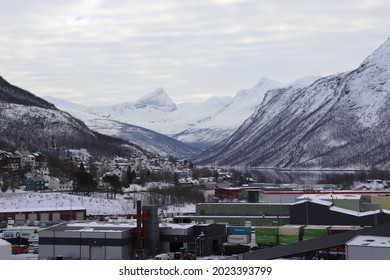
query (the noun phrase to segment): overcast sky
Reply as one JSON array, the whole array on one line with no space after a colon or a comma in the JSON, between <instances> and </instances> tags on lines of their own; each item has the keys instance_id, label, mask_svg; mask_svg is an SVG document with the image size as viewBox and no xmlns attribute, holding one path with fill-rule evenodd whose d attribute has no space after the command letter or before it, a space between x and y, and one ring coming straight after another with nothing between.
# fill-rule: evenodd
<instances>
[{"instance_id":1,"label":"overcast sky","mask_svg":"<svg viewBox=\"0 0 390 280\"><path fill-rule=\"evenodd\" d=\"M239 90L253 87L262 75L279 82L289 82L307 75L327 75L351 70L355 68L390 36L390 1L386 0L228 0L145 1L132 0L0 0L0 75L11 83L28 90L39 96L48 95L87 105L112 104L128 101L134 101L162 86L174 102L201 101L211 96L232 96Z\"/></svg>"}]
</instances>

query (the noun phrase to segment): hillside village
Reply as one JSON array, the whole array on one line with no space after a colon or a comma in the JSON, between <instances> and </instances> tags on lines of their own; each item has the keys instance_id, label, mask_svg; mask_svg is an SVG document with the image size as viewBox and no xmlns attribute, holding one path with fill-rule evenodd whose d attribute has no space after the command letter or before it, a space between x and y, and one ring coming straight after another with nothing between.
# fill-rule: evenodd
<instances>
[{"instance_id":1,"label":"hillside village","mask_svg":"<svg viewBox=\"0 0 390 280\"><path fill-rule=\"evenodd\" d=\"M158 178L157 174L172 174L171 178L164 178L169 181L176 180L176 183L195 185L199 185L198 181L191 178L191 171L193 164L184 160L177 160L173 158L149 158L145 157L133 158L128 158L116 157L111 160L105 160L101 162L94 161L86 149L79 150L67 150L67 156L63 160L64 165L69 165L73 168L82 168L89 173L93 173L96 177L97 184L97 188L102 187L104 176L116 176L124 187L128 183L133 183L143 184L148 181L148 177ZM13 188L18 188L23 185L26 185L26 190L35 191L52 190L50 191L73 191L75 186L73 179L64 177L58 178L53 176L48 163L48 157L40 152L0 151L1 187L5 188L9 185Z\"/></svg>"}]
</instances>

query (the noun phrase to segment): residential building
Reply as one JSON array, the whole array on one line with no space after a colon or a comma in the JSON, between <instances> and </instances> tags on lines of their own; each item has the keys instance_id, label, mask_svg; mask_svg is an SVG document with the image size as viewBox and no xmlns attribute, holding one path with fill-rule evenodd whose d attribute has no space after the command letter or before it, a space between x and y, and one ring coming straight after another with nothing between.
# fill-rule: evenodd
<instances>
[{"instance_id":1,"label":"residential building","mask_svg":"<svg viewBox=\"0 0 390 280\"><path fill-rule=\"evenodd\" d=\"M25 182L26 186L26 191L40 191L45 189L45 181L43 177L39 176L29 177Z\"/></svg>"}]
</instances>

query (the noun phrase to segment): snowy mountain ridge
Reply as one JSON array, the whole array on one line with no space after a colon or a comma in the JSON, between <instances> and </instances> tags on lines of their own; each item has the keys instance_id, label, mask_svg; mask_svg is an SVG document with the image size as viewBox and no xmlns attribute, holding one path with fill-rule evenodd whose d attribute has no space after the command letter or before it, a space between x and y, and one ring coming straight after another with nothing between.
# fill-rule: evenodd
<instances>
[{"instance_id":1,"label":"snowy mountain ridge","mask_svg":"<svg viewBox=\"0 0 390 280\"><path fill-rule=\"evenodd\" d=\"M40 98L29 92L12 85L1 78L0 81L0 125L1 129L0 138L0 144L8 149L15 150L13 149L36 151L40 151L48 155L62 156L67 149L86 149L92 154L97 157L112 157L117 154L138 155L145 155L148 153L138 146L118 138L115 138L97 133L91 130L81 121L75 118L68 113L58 109L52 104Z\"/></svg>"},{"instance_id":2,"label":"snowy mountain ridge","mask_svg":"<svg viewBox=\"0 0 390 280\"><path fill-rule=\"evenodd\" d=\"M197 158L196 162L200 164L248 166L255 167L303 168L355 168L388 167L390 163L390 134L389 129L390 113L388 109L390 104L390 41L389 39L353 71L334 75L319 79L306 88L293 87L277 89L267 92L262 104L256 110L233 135L211 149L206 151Z\"/></svg>"},{"instance_id":3,"label":"snowy mountain ridge","mask_svg":"<svg viewBox=\"0 0 390 280\"><path fill-rule=\"evenodd\" d=\"M127 102L111 106L111 110L121 113L131 110L143 109L154 110L165 112L172 112L177 110L176 104L170 99L166 93L163 88L157 88L156 90L140 98L134 102ZM106 108L104 106L99 108Z\"/></svg>"},{"instance_id":4,"label":"snowy mountain ridge","mask_svg":"<svg viewBox=\"0 0 390 280\"><path fill-rule=\"evenodd\" d=\"M222 97L212 97L205 102L199 103L184 103L176 105L161 87L134 102L128 102L110 106L89 107L85 106L80 106L49 97L44 97L55 104L64 111L67 111L86 122L90 127L102 133L108 133L107 128L98 124L103 124L102 120L105 119L112 121L110 127L112 128L115 122L142 127L176 139L182 142L190 144L195 149L199 148L202 149L214 145L229 136L241 125L243 121L251 115L255 109L262 101L266 92L271 89L282 87L282 84L271 80L265 77L261 77L254 87L240 91L233 97L226 96ZM311 77L299 82L299 86L308 85L319 77ZM292 82L293 86L298 85L298 82Z\"/></svg>"}]
</instances>

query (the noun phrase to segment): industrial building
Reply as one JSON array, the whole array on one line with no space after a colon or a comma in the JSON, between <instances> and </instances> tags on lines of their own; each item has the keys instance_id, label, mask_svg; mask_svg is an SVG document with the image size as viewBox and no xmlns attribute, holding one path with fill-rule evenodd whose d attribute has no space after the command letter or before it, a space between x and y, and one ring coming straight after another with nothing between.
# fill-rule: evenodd
<instances>
[{"instance_id":1,"label":"industrial building","mask_svg":"<svg viewBox=\"0 0 390 280\"><path fill-rule=\"evenodd\" d=\"M175 222L181 221L186 222L211 223L234 225L235 226L243 226L249 221L253 226L268 225L282 225L290 222L290 204L267 203L269 204L261 203L200 203L196 205L196 215L178 216L174 218Z\"/></svg>"},{"instance_id":2,"label":"industrial building","mask_svg":"<svg viewBox=\"0 0 390 280\"><path fill-rule=\"evenodd\" d=\"M363 235L359 235L354 238L346 243L346 259L349 260L390 260L390 236L377 236Z\"/></svg>"},{"instance_id":3,"label":"industrial building","mask_svg":"<svg viewBox=\"0 0 390 280\"><path fill-rule=\"evenodd\" d=\"M290 205L290 220L291 224L320 225L347 225L370 226L375 226L383 224L390 223L390 211L382 209L362 212L339 207L337 206L333 206L332 202L320 200L308 200L304 201L300 201Z\"/></svg>"},{"instance_id":4,"label":"industrial building","mask_svg":"<svg viewBox=\"0 0 390 280\"><path fill-rule=\"evenodd\" d=\"M69 208L65 207L56 207L54 208L37 208L11 209L0 209L0 220L10 222L15 225L24 225L38 221L43 222L55 222L59 221L80 220L84 220L86 217L86 208L78 207Z\"/></svg>"},{"instance_id":5,"label":"industrial building","mask_svg":"<svg viewBox=\"0 0 390 280\"><path fill-rule=\"evenodd\" d=\"M250 222L254 226L278 226L286 224L349 225L355 225L372 226L382 224L390 221L390 192L386 191L312 191L308 192L300 191L266 191L259 191L259 202L209 203L200 203L196 205L196 215L176 216L174 222L191 222L218 223L239 226L243 226L246 222ZM243 189L238 192L237 188L232 188L231 192L238 197L242 196L248 198L254 190Z\"/></svg>"},{"instance_id":6,"label":"industrial building","mask_svg":"<svg viewBox=\"0 0 390 280\"><path fill-rule=\"evenodd\" d=\"M226 226L219 224L175 224L164 222L160 223L157 213L157 206L142 206L138 200L136 219L107 222L89 221L75 221L58 224L40 231L39 236L39 259L54 259L58 258L69 259L147 259L161 253L176 252L184 250L198 256L203 256L215 254L221 252L223 244L226 240Z\"/></svg>"},{"instance_id":7,"label":"industrial building","mask_svg":"<svg viewBox=\"0 0 390 280\"><path fill-rule=\"evenodd\" d=\"M170 223L164 222L160 224L160 239L161 253L175 252L180 250L180 248L184 248L188 251L195 249L191 247L193 241L194 231L194 225L189 223L188 224L184 224Z\"/></svg>"},{"instance_id":8,"label":"industrial building","mask_svg":"<svg viewBox=\"0 0 390 280\"><path fill-rule=\"evenodd\" d=\"M39 235L39 259L54 259L58 258L75 259L84 259L88 260L93 259L114 259L118 260L123 259L132 259L130 253L134 251L131 233L130 229L136 228L136 224L122 224L91 222L71 222L56 225L41 231Z\"/></svg>"}]
</instances>

